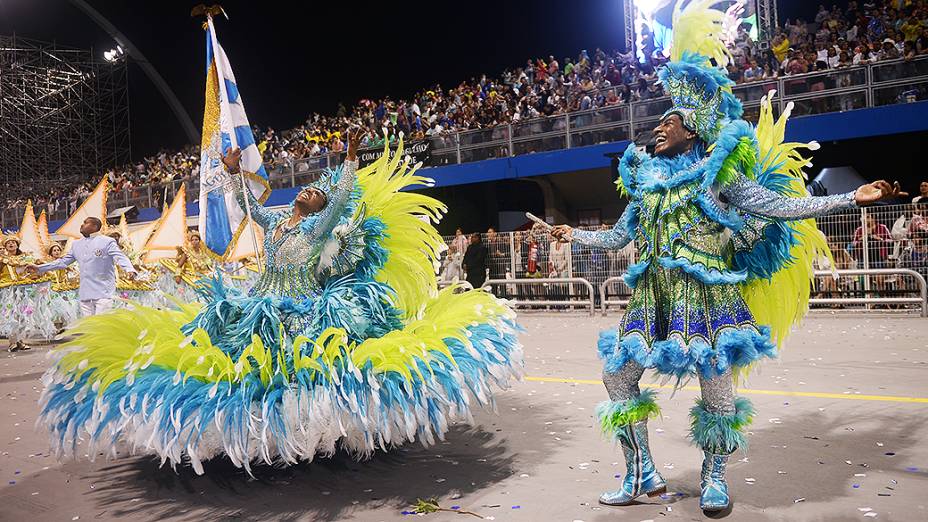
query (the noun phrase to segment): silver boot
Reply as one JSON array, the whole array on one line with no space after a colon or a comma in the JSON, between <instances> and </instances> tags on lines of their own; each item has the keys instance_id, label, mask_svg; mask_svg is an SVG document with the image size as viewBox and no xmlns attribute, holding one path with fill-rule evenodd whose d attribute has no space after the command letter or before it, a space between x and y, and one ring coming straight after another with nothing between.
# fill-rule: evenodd
<instances>
[{"instance_id":1,"label":"silver boot","mask_svg":"<svg viewBox=\"0 0 928 522\"><path fill-rule=\"evenodd\" d=\"M617 435L622 447L626 462L626 468L627 472L620 489L602 494L599 500L601 504L617 506L630 504L636 498L642 495L653 497L666 493L666 484L664 480L655 468L648 443L647 421L640 421L621 428Z\"/></svg>"}]
</instances>

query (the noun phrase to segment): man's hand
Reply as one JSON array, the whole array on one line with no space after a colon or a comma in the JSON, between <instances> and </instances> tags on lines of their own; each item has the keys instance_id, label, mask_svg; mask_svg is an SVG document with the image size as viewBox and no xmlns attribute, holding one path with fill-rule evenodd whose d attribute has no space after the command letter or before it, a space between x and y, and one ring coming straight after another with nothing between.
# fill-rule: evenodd
<instances>
[{"instance_id":1,"label":"man's hand","mask_svg":"<svg viewBox=\"0 0 928 522\"><path fill-rule=\"evenodd\" d=\"M566 243L571 241L572 237L573 228L567 225L557 225L550 230L550 234L557 240L562 243Z\"/></svg>"},{"instance_id":2,"label":"man's hand","mask_svg":"<svg viewBox=\"0 0 928 522\"><path fill-rule=\"evenodd\" d=\"M25 270L29 273L35 276L38 272L38 266L34 264L30 264L25 266Z\"/></svg>"},{"instance_id":3,"label":"man's hand","mask_svg":"<svg viewBox=\"0 0 928 522\"><path fill-rule=\"evenodd\" d=\"M906 192L903 192L899 183L895 181L891 186L887 181L879 180L873 183L861 186L856 190L854 198L856 203L861 206L865 206L879 201L890 200L910 195Z\"/></svg>"},{"instance_id":4,"label":"man's hand","mask_svg":"<svg viewBox=\"0 0 928 522\"><path fill-rule=\"evenodd\" d=\"M357 161L357 152L362 138L365 132L363 128L359 127L354 127L348 130L348 136L347 159L351 161Z\"/></svg>"},{"instance_id":5,"label":"man's hand","mask_svg":"<svg viewBox=\"0 0 928 522\"><path fill-rule=\"evenodd\" d=\"M236 174L240 171L241 151L238 147L232 149L226 154L222 156L222 161L227 170L230 174Z\"/></svg>"}]
</instances>

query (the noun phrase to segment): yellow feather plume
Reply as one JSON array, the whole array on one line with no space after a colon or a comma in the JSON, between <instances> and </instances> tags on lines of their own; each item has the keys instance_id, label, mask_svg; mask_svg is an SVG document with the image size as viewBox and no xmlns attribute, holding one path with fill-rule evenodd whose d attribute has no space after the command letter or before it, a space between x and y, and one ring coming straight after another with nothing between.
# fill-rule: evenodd
<instances>
[{"instance_id":1,"label":"yellow feather plume","mask_svg":"<svg viewBox=\"0 0 928 522\"><path fill-rule=\"evenodd\" d=\"M790 250L793 261L777 272L768 280L754 280L741 286L741 292L757 323L771 326L771 336L781 348L793 326L799 323L807 311L813 277L813 261L820 256L826 256L834 265L825 236L818 228L814 219L788 222L798 243ZM788 196L793 197L805 197L804 183L806 175L803 169L810 165L809 160L800 154L799 150L817 150L818 143L784 143L785 127L792 108L792 104L774 121L772 104L773 90L762 99L756 133L759 152L759 165L762 172L772 169L777 173L789 176Z\"/></svg>"},{"instance_id":2,"label":"yellow feather plume","mask_svg":"<svg viewBox=\"0 0 928 522\"><path fill-rule=\"evenodd\" d=\"M437 290L434 263L438 256L443 240L431 223L437 223L446 210L445 206L436 199L420 194L401 190L410 186L431 184L432 180L415 174L418 165L410 166L408 160L403 160L403 149L401 140L395 154L391 159L387 149L376 162L358 171L358 181L363 191L361 202L369 215L378 216L387 226L387 236L382 245L390 253L387 262L375 277L377 281L387 284L397 292L396 307L403 311L405 318L414 317Z\"/></svg>"},{"instance_id":3,"label":"yellow feather plume","mask_svg":"<svg viewBox=\"0 0 928 522\"><path fill-rule=\"evenodd\" d=\"M727 0L691 0L683 7L685 0L678 0L673 9L672 26L671 61L680 61L685 51L697 53L715 61L718 66L724 67L729 63L730 53L721 38L723 31L726 13L712 7L721 3L727 3Z\"/></svg>"}]
</instances>

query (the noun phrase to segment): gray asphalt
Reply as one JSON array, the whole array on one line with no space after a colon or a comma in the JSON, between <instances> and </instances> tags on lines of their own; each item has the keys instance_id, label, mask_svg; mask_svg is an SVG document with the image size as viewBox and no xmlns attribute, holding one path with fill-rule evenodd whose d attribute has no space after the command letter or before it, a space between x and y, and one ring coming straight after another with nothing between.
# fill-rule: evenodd
<instances>
[{"instance_id":1,"label":"gray asphalt","mask_svg":"<svg viewBox=\"0 0 928 522\"><path fill-rule=\"evenodd\" d=\"M290 468L259 467L253 479L224 461L209 462L202 477L185 468L161 468L156 460L129 457L107 462L58 462L48 455L47 433L34 427L47 347L0 357L0 520L258 520L383 521L404 520L417 498L435 498L442 508L458 507L496 521L647 521L705 519L698 507L700 453L686 441L687 411L698 391L660 389L661 419L651 423L652 447L659 470L669 482L669 495L622 508L599 506L596 500L602 490L617 487L624 468L620 452L598 434L593 419L594 406L605 398L594 348L597 331L618 319L578 315L524 314L527 380L498 395L498 413L479 413L474 426L454 426L444 442L430 448L411 445L360 463L341 455ZM810 317L788 342L778 361L768 362L741 384L741 392L753 401L758 411L747 451L733 459L729 475L735 507L726 519L739 521L768 520L928 520L928 357L928 320L915 318L817 316ZM443 512L419 516L428 520L477 520L472 516Z\"/></svg>"}]
</instances>

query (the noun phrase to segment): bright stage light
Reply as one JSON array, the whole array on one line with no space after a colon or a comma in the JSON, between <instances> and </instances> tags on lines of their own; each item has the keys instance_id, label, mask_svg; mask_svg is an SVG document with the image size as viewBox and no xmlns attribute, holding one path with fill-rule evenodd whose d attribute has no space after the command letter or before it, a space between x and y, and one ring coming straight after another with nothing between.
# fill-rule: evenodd
<instances>
[{"instance_id":1,"label":"bright stage light","mask_svg":"<svg viewBox=\"0 0 928 522\"><path fill-rule=\"evenodd\" d=\"M124 59L125 57L125 52L123 48L118 44L115 49L111 49L103 53L104 59L109 62L115 63Z\"/></svg>"}]
</instances>

